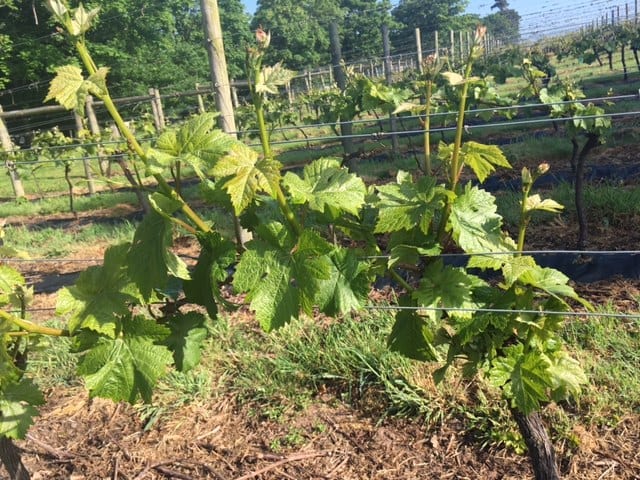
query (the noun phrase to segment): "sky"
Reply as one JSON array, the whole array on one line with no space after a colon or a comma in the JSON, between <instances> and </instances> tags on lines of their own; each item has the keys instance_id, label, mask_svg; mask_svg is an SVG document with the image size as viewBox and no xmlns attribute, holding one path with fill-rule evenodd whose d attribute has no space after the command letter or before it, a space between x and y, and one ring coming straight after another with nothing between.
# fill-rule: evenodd
<instances>
[{"instance_id":1,"label":"sky","mask_svg":"<svg viewBox=\"0 0 640 480\"><path fill-rule=\"evenodd\" d=\"M517 11L521 17L521 34L526 38L558 35L569 29L578 30L581 26L589 24L597 18L599 22L605 14L610 16L612 8L617 18L619 12L623 19L627 10L632 17L635 9L635 0L509 0L509 7ZM490 6L495 2L491 0L470 0L466 12L485 16L492 13ZM256 8L256 0L243 0L247 11L252 14ZM391 0L392 5L397 4L399 0Z\"/></svg>"}]
</instances>

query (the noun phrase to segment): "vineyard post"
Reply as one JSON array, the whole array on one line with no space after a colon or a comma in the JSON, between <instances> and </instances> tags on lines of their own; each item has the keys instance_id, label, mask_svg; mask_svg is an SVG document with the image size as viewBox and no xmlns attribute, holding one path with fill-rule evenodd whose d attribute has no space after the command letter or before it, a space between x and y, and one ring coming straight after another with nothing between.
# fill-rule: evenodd
<instances>
[{"instance_id":1,"label":"vineyard post","mask_svg":"<svg viewBox=\"0 0 640 480\"><path fill-rule=\"evenodd\" d=\"M89 195L95 195L95 188L89 159L83 158L82 160L85 176L87 183ZM81 144L84 135L85 129L83 118L81 115L74 111L74 119L76 127L76 137Z\"/></svg>"},{"instance_id":2,"label":"vineyard post","mask_svg":"<svg viewBox=\"0 0 640 480\"><path fill-rule=\"evenodd\" d=\"M459 57L461 64L464 60L465 52L465 50L463 46L463 33L460 29L459 33L458 38L459 36Z\"/></svg>"},{"instance_id":3,"label":"vineyard post","mask_svg":"<svg viewBox=\"0 0 640 480\"><path fill-rule=\"evenodd\" d=\"M0 116L0 140L2 147L6 152L5 163L5 167L7 168L16 200L25 197L25 192L20 177L13 160L13 152L12 154L13 146L9 134L3 119ZM0 114L3 110L1 104L0 106Z\"/></svg>"},{"instance_id":4,"label":"vineyard post","mask_svg":"<svg viewBox=\"0 0 640 480\"><path fill-rule=\"evenodd\" d=\"M422 45L420 28L416 28L415 31L415 36L417 51L417 64L418 70L421 74L423 70L422 65L423 60Z\"/></svg>"},{"instance_id":5,"label":"vineyard post","mask_svg":"<svg viewBox=\"0 0 640 480\"><path fill-rule=\"evenodd\" d=\"M437 29L434 33L434 45L435 53L436 57L439 56L439 37Z\"/></svg>"},{"instance_id":6,"label":"vineyard post","mask_svg":"<svg viewBox=\"0 0 640 480\"><path fill-rule=\"evenodd\" d=\"M342 67L342 59L341 48L338 29L338 25L336 21L332 21L329 26L330 30L331 58L333 75L337 85L341 92L345 90L347 85L347 81L345 73ZM343 148L343 161L350 171L354 172L355 166L355 159L353 158L354 148L354 144L352 136L353 132L353 126L351 122L343 122L341 118L340 125L340 132L342 136L341 141Z\"/></svg>"},{"instance_id":7,"label":"vineyard post","mask_svg":"<svg viewBox=\"0 0 640 480\"><path fill-rule=\"evenodd\" d=\"M202 96L199 92L197 95L198 109L198 113L201 114L205 113L206 111L204 104L204 101ZM196 91L198 91L200 87L200 83L196 83L195 86Z\"/></svg>"},{"instance_id":8,"label":"vineyard post","mask_svg":"<svg viewBox=\"0 0 640 480\"><path fill-rule=\"evenodd\" d=\"M450 48L449 57L453 63L455 60L455 35L453 30L450 30L450 39L449 37L450 43Z\"/></svg>"},{"instance_id":9,"label":"vineyard post","mask_svg":"<svg viewBox=\"0 0 640 480\"><path fill-rule=\"evenodd\" d=\"M234 79L231 79L231 91L232 105L234 109L239 107L240 103L238 98L238 94L237 89L234 85L233 83Z\"/></svg>"},{"instance_id":10,"label":"vineyard post","mask_svg":"<svg viewBox=\"0 0 640 480\"><path fill-rule=\"evenodd\" d=\"M393 82L391 68L390 46L389 37L389 30L388 26L385 22L382 26L383 47L384 55L384 72L387 85L392 85ZM392 133L391 137L392 143L392 156L395 160L399 155L399 144L397 135L395 133L396 129L396 120L394 115L390 112L390 128Z\"/></svg>"},{"instance_id":11,"label":"vineyard post","mask_svg":"<svg viewBox=\"0 0 640 480\"><path fill-rule=\"evenodd\" d=\"M93 106L93 95L88 95L86 99L85 106L86 115L90 132L98 139L101 132ZM107 176L109 172L109 160L104 157L101 145L98 145L98 160L100 171L103 176Z\"/></svg>"},{"instance_id":12,"label":"vineyard post","mask_svg":"<svg viewBox=\"0 0 640 480\"><path fill-rule=\"evenodd\" d=\"M155 128L158 133L162 131L165 125L164 119L164 115L162 109L162 104L160 98L159 90L155 88L149 88L148 92L151 97L151 104L154 121Z\"/></svg>"}]
</instances>

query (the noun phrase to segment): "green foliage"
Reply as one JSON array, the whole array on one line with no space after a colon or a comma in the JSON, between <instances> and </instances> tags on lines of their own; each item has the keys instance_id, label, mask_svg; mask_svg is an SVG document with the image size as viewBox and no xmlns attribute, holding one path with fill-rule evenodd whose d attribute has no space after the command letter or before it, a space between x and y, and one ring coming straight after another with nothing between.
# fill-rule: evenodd
<instances>
[{"instance_id":1,"label":"green foliage","mask_svg":"<svg viewBox=\"0 0 640 480\"><path fill-rule=\"evenodd\" d=\"M118 401L124 400L132 403L139 397L150 403L154 387L159 377L163 375L172 360L171 353L165 346L158 345L169 337L170 330L151 320L147 320L141 317L133 316L122 320L119 330L113 337L102 336L92 332L83 332L78 338L78 351L83 353L77 371L84 379L91 396L98 396Z\"/></svg>"},{"instance_id":2,"label":"green foliage","mask_svg":"<svg viewBox=\"0 0 640 480\"><path fill-rule=\"evenodd\" d=\"M204 342L208 336L208 330L206 326L206 317L196 312L189 312L183 315L178 315L168 318L167 325L172 333L165 339L165 343L173 354L175 366L180 372L185 372L190 370L200 363L201 352Z\"/></svg>"}]
</instances>

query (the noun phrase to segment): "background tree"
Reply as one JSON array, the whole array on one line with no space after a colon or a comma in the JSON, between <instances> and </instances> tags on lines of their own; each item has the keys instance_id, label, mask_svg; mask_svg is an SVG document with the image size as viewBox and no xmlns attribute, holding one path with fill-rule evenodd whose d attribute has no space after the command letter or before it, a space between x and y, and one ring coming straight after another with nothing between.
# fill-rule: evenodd
<instances>
[{"instance_id":1,"label":"background tree","mask_svg":"<svg viewBox=\"0 0 640 480\"><path fill-rule=\"evenodd\" d=\"M345 14L341 25L342 41L342 51L345 61L365 59L382 55L382 41L381 26L385 21L393 29L394 23L390 14L391 4L389 0L342 0L340 6Z\"/></svg>"},{"instance_id":2,"label":"background tree","mask_svg":"<svg viewBox=\"0 0 640 480\"><path fill-rule=\"evenodd\" d=\"M432 42L434 31L447 32L451 30L465 30L475 26L478 21L478 16L463 14L468 3L464 0L400 0L399 5L391 12L398 25L392 36L392 44L399 45L413 41L415 28L420 28L423 41Z\"/></svg>"},{"instance_id":3,"label":"background tree","mask_svg":"<svg viewBox=\"0 0 640 480\"><path fill-rule=\"evenodd\" d=\"M109 80L114 96L123 96L147 93L149 87L175 91L194 89L194 82L208 80L209 72L200 9L192 0L95 0L90 5L101 7L95 27L86 34L97 63L110 65ZM0 19L3 34L14 44L13 53L7 58L6 40L0 39L0 76L7 71L3 87L8 89L16 106L26 107L41 104L46 94L47 84L57 66L75 62L68 45L57 33L42 3L28 0L0 0ZM236 77L242 77L244 69L244 45L250 37L249 19L240 0L219 0L230 73ZM43 82L41 89L15 90L19 87L37 82ZM7 96L0 97L0 102L7 106Z\"/></svg>"},{"instance_id":4,"label":"background tree","mask_svg":"<svg viewBox=\"0 0 640 480\"><path fill-rule=\"evenodd\" d=\"M265 64L273 64L281 60L285 67L294 70L300 70L306 67L329 63L330 51L328 28L330 21L341 17L341 12L337 0L260 0L251 24L252 30L261 27L266 31L271 32L271 47L265 56Z\"/></svg>"},{"instance_id":5,"label":"background tree","mask_svg":"<svg viewBox=\"0 0 640 480\"><path fill-rule=\"evenodd\" d=\"M517 12L509 7L507 0L496 0L491 9L497 9L498 11L483 18L482 20L488 31L496 38L506 43L514 43L519 41L520 37L520 23L521 17Z\"/></svg>"}]
</instances>

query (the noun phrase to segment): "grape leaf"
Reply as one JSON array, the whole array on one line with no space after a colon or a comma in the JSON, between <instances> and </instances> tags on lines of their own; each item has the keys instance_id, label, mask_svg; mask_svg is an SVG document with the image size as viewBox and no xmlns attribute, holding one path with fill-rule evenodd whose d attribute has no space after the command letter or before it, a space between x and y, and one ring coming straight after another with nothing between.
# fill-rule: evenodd
<instances>
[{"instance_id":1,"label":"grape leaf","mask_svg":"<svg viewBox=\"0 0 640 480\"><path fill-rule=\"evenodd\" d=\"M328 256L332 249L331 245L311 231L305 230L297 242L281 223L273 222L259 229L260 239L247 243L247 250L243 255L238 265L234 278L234 288L239 292L247 292L247 298L250 302L250 308L256 312L256 318L267 332L275 329L298 317L300 310L310 312L315 299L320 296L321 281L329 279L331 274L331 261Z\"/></svg>"},{"instance_id":2,"label":"grape leaf","mask_svg":"<svg viewBox=\"0 0 640 480\"><path fill-rule=\"evenodd\" d=\"M334 216L338 217L343 211L357 216L365 200L366 188L362 180L341 166L338 160L325 158L319 159L304 167L302 179L294 173L288 172L284 177L283 182L291 195L293 203L300 204L308 203L310 208L320 212L324 212L329 209L335 211Z\"/></svg>"},{"instance_id":3,"label":"grape leaf","mask_svg":"<svg viewBox=\"0 0 640 480\"><path fill-rule=\"evenodd\" d=\"M200 362L202 346L208 335L205 316L196 312L189 312L183 315L175 315L169 318L167 324L171 332L165 341L165 344L173 354L174 362L178 371L185 372L195 367Z\"/></svg>"},{"instance_id":4,"label":"grape leaf","mask_svg":"<svg viewBox=\"0 0 640 480\"><path fill-rule=\"evenodd\" d=\"M202 248L199 255L197 263L191 274L191 279L184 281L183 286L185 296L187 301L204 306L211 318L215 318L218 310L216 301L220 303L224 302L220 295L218 284L226 279L228 275L226 270L236 259L234 243L223 239L218 233L210 232L205 234L199 234L198 239Z\"/></svg>"},{"instance_id":5,"label":"grape leaf","mask_svg":"<svg viewBox=\"0 0 640 480\"><path fill-rule=\"evenodd\" d=\"M75 10L72 20L71 18L69 33L74 36L78 36L83 34L91 28L91 24L101 8L97 7L87 11L81 3Z\"/></svg>"},{"instance_id":6,"label":"grape leaf","mask_svg":"<svg viewBox=\"0 0 640 480\"><path fill-rule=\"evenodd\" d=\"M358 256L354 251L346 249L337 249L330 255L331 263L331 270L329 278L320 282L316 298L322 312L330 316L347 313L353 310L360 310L368 298L370 283L368 272L368 264L360 260Z\"/></svg>"},{"instance_id":7,"label":"grape leaf","mask_svg":"<svg viewBox=\"0 0 640 480\"><path fill-rule=\"evenodd\" d=\"M228 153L232 146L238 143L233 137L215 128L215 114L205 113L188 120L177 130L168 130L162 133L156 143L156 147L148 149L147 154L153 164L158 166L160 171L164 168L171 167L180 162L190 165L202 179L218 160Z\"/></svg>"},{"instance_id":8,"label":"grape leaf","mask_svg":"<svg viewBox=\"0 0 640 480\"><path fill-rule=\"evenodd\" d=\"M104 253L104 264L100 266L93 266L81 273L75 285L61 290L58 295L56 311L58 315L71 314L68 327L72 334L81 328L87 328L111 337L115 336L116 328L119 322L118 318L129 313L129 304L138 302L135 291L127 274L125 260L131 244L126 243L116 246L109 247Z\"/></svg>"},{"instance_id":9,"label":"grape leaf","mask_svg":"<svg viewBox=\"0 0 640 480\"><path fill-rule=\"evenodd\" d=\"M133 403L139 396L146 402L151 401L153 388L159 377L163 375L172 360L171 352L164 346L156 344L165 340L170 333L169 329L141 317L134 317L123 320L121 334L116 338L101 337L90 350L83 355L78 366L78 374L83 376L91 397L107 398L117 402L123 400Z\"/></svg>"},{"instance_id":10,"label":"grape leaf","mask_svg":"<svg viewBox=\"0 0 640 480\"><path fill-rule=\"evenodd\" d=\"M470 141L464 143L460 151L460 160L470 167L474 172L481 183L494 171L496 166L511 168L511 166L506 158L500 148L494 145L486 145Z\"/></svg>"},{"instance_id":11,"label":"grape leaf","mask_svg":"<svg viewBox=\"0 0 640 480\"><path fill-rule=\"evenodd\" d=\"M131 278L137 285L144 299L148 301L155 289L161 289L165 287L170 274L178 278L188 280L190 276L187 268L183 261L168 248L172 245L173 224L165 214L158 213L154 210L147 214L136 230L133 242L127 256L128 272Z\"/></svg>"},{"instance_id":12,"label":"grape leaf","mask_svg":"<svg viewBox=\"0 0 640 480\"><path fill-rule=\"evenodd\" d=\"M253 200L258 193L263 192L273 196L275 191L273 187L280 181L280 162L268 159L259 159L258 154L249 147L238 142L230 150L228 154L218 161L211 171L212 175L219 177L229 177L223 185L230 196L235 212L239 215Z\"/></svg>"},{"instance_id":13,"label":"grape leaf","mask_svg":"<svg viewBox=\"0 0 640 480\"><path fill-rule=\"evenodd\" d=\"M565 351L558 351L552 358L552 364L547 370L551 378L552 388L552 396L555 401L564 400L572 396L575 397L581 393L581 386L589 382L584 371L577 360L571 357Z\"/></svg>"},{"instance_id":14,"label":"grape leaf","mask_svg":"<svg viewBox=\"0 0 640 480\"><path fill-rule=\"evenodd\" d=\"M466 253L498 252L506 252L515 251L515 243L502 232L502 217L498 214L495 199L490 193L467 184L463 193L456 198L452 204L452 210L449 220L449 224L455 241ZM469 263L469 267L500 269L505 261L498 256L473 257Z\"/></svg>"},{"instance_id":15,"label":"grape leaf","mask_svg":"<svg viewBox=\"0 0 640 480\"><path fill-rule=\"evenodd\" d=\"M16 439L23 439L29 428L33 423L33 418L38 415L38 410L34 407L44 404L44 398L38 387L29 379L24 377L18 382L4 385L0 394L0 438L5 437Z\"/></svg>"},{"instance_id":16,"label":"grape leaf","mask_svg":"<svg viewBox=\"0 0 640 480\"><path fill-rule=\"evenodd\" d=\"M417 312L409 310L403 310L397 313L393 327L388 339L388 345L391 351L396 351L409 358L421 361L435 361L439 359L439 356L433 345L434 336L425 318L421 317Z\"/></svg>"},{"instance_id":17,"label":"grape leaf","mask_svg":"<svg viewBox=\"0 0 640 480\"><path fill-rule=\"evenodd\" d=\"M75 110L82 115L84 114L85 103L87 95L92 94L99 96L104 94L106 87L106 76L108 72L108 68L102 67L87 80L83 79L81 68L71 65L66 65L56 69L56 75L51 82L50 87L45 102L54 99L62 106L68 110Z\"/></svg>"},{"instance_id":18,"label":"grape leaf","mask_svg":"<svg viewBox=\"0 0 640 480\"><path fill-rule=\"evenodd\" d=\"M451 317L470 318L473 312L455 310L456 308L467 309L479 308L473 297L473 290L486 284L477 277L466 273L464 269L448 266L440 259L427 266L420 282L419 288L412 294L413 298L423 306L444 308Z\"/></svg>"},{"instance_id":19,"label":"grape leaf","mask_svg":"<svg viewBox=\"0 0 640 480\"><path fill-rule=\"evenodd\" d=\"M15 286L24 285L25 283L24 277L16 270L6 265L0 264L0 306L11 304L11 297L15 290Z\"/></svg>"},{"instance_id":20,"label":"grape leaf","mask_svg":"<svg viewBox=\"0 0 640 480\"><path fill-rule=\"evenodd\" d=\"M296 73L287 69L282 66L282 62L278 62L276 65L264 67L259 74L255 84L255 90L257 93L268 94L278 94L278 87L289 83Z\"/></svg>"},{"instance_id":21,"label":"grape leaf","mask_svg":"<svg viewBox=\"0 0 640 480\"><path fill-rule=\"evenodd\" d=\"M540 408L540 402L550 400L546 392L552 385L548 369L550 365L549 360L538 352L524 353L524 348L522 344L506 347L503 351L505 355L494 359L489 370L489 380L492 385L503 390L505 397L511 400L511 405L526 415Z\"/></svg>"},{"instance_id":22,"label":"grape leaf","mask_svg":"<svg viewBox=\"0 0 640 480\"><path fill-rule=\"evenodd\" d=\"M569 278L561 272L552 268L545 268L535 265L528 269L520 275L519 279L523 284L532 286L544 291L566 305L566 298L570 298L579 302L589 309L593 309L590 303L580 297L569 284L568 286Z\"/></svg>"},{"instance_id":23,"label":"grape leaf","mask_svg":"<svg viewBox=\"0 0 640 480\"><path fill-rule=\"evenodd\" d=\"M376 234L404 230L411 230L417 226L424 234L428 233L434 213L444 206L445 189L436 186L435 179L427 176L421 177L415 184L410 174L400 171L397 177L397 184L384 185L376 187L380 199L378 203L379 217L375 229Z\"/></svg>"}]
</instances>

